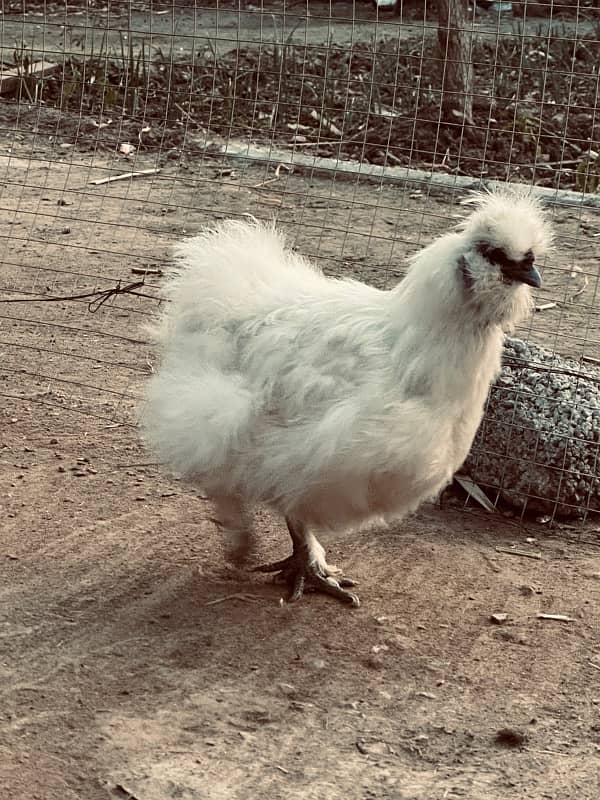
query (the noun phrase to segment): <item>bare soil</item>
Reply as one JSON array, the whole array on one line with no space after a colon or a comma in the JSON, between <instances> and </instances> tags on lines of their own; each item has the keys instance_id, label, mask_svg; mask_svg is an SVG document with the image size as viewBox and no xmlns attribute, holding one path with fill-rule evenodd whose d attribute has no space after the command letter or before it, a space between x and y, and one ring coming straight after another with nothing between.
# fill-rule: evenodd
<instances>
[{"instance_id":1,"label":"bare soil","mask_svg":"<svg viewBox=\"0 0 600 800\"><path fill-rule=\"evenodd\" d=\"M0 305L0 796L18 800L203 799L402 800L511 799L596 800L600 787L600 530L593 525L548 527L471 509L427 507L395 528L327 542L330 558L358 581L362 607L355 612L319 596L292 606L280 602L281 588L227 566L209 504L189 487L162 475L142 448L135 429L136 409L153 357L142 328L158 301L122 294L89 311L86 300ZM0 159L2 255L1 298L77 295L133 282L139 269L164 269L172 242L216 217L247 213L279 219L298 248L319 258L326 270L390 286L404 271L403 257L450 225L457 207L400 188L327 181L255 168L222 172L224 163L179 161L146 178L94 186L89 181L155 164L85 153L12 133ZM597 215L557 208L558 251L547 263L541 302L556 302L521 332L566 354L599 356ZM260 560L286 555L289 541L280 521L259 510ZM158 297L157 276L149 275L141 293ZM539 612L566 615L570 621L537 618ZM506 623L493 624L491 614L507 613ZM532 557L498 551L515 546Z\"/></svg>"}]
</instances>

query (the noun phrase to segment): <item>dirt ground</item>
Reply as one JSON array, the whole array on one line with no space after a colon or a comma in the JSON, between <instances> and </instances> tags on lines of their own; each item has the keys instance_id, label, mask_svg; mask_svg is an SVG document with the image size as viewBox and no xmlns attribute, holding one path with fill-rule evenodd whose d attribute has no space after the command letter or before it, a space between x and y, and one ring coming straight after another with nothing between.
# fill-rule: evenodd
<instances>
[{"instance_id":1,"label":"dirt ground","mask_svg":"<svg viewBox=\"0 0 600 800\"><path fill-rule=\"evenodd\" d=\"M139 398L153 358L142 327L157 305L152 299L122 295L88 311L87 300L0 305L0 796L17 800L198 799L406 800L505 799L596 800L600 787L600 531L595 525L547 527L473 509L426 507L396 528L329 541L329 558L357 580L363 606L354 611L318 596L292 606L280 603L280 588L227 566L210 507L193 489L162 475L139 443L135 425ZM134 270L164 268L172 242L216 217L246 213L277 218L300 249L319 258L326 269L389 286L403 273L403 257L447 227L457 214L456 206L400 188L319 180L255 167L223 173L223 163L183 161L137 181L92 185L90 181L151 164L97 156L4 133L0 163L1 297L78 295L139 279ZM599 356L597 215L576 209L557 209L558 250L545 267L540 301L560 304L537 314L522 333L570 355ZM280 521L260 510L261 560L285 555L289 545ZM143 293L157 296L156 276L149 274ZM537 618L539 612L567 615L568 622ZM493 624L490 614L507 613L506 623Z\"/></svg>"}]
</instances>

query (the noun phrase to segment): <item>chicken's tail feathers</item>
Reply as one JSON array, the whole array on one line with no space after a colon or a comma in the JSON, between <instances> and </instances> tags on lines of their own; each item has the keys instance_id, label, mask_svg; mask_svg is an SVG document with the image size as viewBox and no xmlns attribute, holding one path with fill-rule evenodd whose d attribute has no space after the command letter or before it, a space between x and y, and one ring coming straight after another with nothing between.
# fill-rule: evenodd
<instances>
[{"instance_id":1,"label":"chicken's tail feathers","mask_svg":"<svg viewBox=\"0 0 600 800\"><path fill-rule=\"evenodd\" d=\"M175 329L210 328L232 319L243 319L255 313L260 313L282 302L289 302L300 291L308 291L313 282L323 280L321 272L286 245L285 237L272 222L261 222L249 214L243 219L230 219L214 224L195 236L182 240L174 249L175 261L165 280L163 292L165 300L161 318L149 326L149 333L154 341L162 343L171 338Z\"/></svg>"},{"instance_id":2,"label":"chicken's tail feathers","mask_svg":"<svg viewBox=\"0 0 600 800\"><path fill-rule=\"evenodd\" d=\"M268 257L274 254L281 255L285 248L285 239L282 233L276 229L273 221L261 221L250 214L244 214L242 219L228 219L213 223L196 235L183 239L174 246L175 263L173 274L182 274L190 270L199 271L208 260L216 258L220 262L224 258L229 268L229 260L236 255L246 257L256 249L256 256ZM262 263L256 258L256 266Z\"/></svg>"}]
</instances>

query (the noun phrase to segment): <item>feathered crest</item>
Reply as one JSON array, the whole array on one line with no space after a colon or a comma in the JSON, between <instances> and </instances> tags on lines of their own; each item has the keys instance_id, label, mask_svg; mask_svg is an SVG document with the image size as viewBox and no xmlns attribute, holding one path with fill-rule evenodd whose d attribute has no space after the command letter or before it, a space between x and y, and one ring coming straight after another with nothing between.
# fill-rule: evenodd
<instances>
[{"instance_id":1,"label":"feathered crest","mask_svg":"<svg viewBox=\"0 0 600 800\"><path fill-rule=\"evenodd\" d=\"M461 205L475 207L470 214L458 223L457 228L464 231L480 232L486 241L489 237L510 242L528 239L537 259L541 259L553 246L553 233L547 217L542 199L534 194L531 187L518 184L504 184L471 192L468 197L461 201Z\"/></svg>"}]
</instances>

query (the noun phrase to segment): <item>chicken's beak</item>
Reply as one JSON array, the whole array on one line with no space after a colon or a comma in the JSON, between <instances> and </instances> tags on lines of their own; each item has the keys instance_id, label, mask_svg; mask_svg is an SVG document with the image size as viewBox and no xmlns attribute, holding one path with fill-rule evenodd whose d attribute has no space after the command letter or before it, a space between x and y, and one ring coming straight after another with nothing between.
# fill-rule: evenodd
<instances>
[{"instance_id":1,"label":"chicken's beak","mask_svg":"<svg viewBox=\"0 0 600 800\"><path fill-rule=\"evenodd\" d=\"M515 280L519 281L535 288L540 288L542 284L542 278L540 273L533 263L528 269L521 274L519 273L515 276Z\"/></svg>"},{"instance_id":2,"label":"chicken's beak","mask_svg":"<svg viewBox=\"0 0 600 800\"><path fill-rule=\"evenodd\" d=\"M512 265L508 268L503 269L504 276L511 281L523 283L536 288L542 287L542 278L540 273L533 263L521 262L521 263Z\"/></svg>"}]
</instances>

